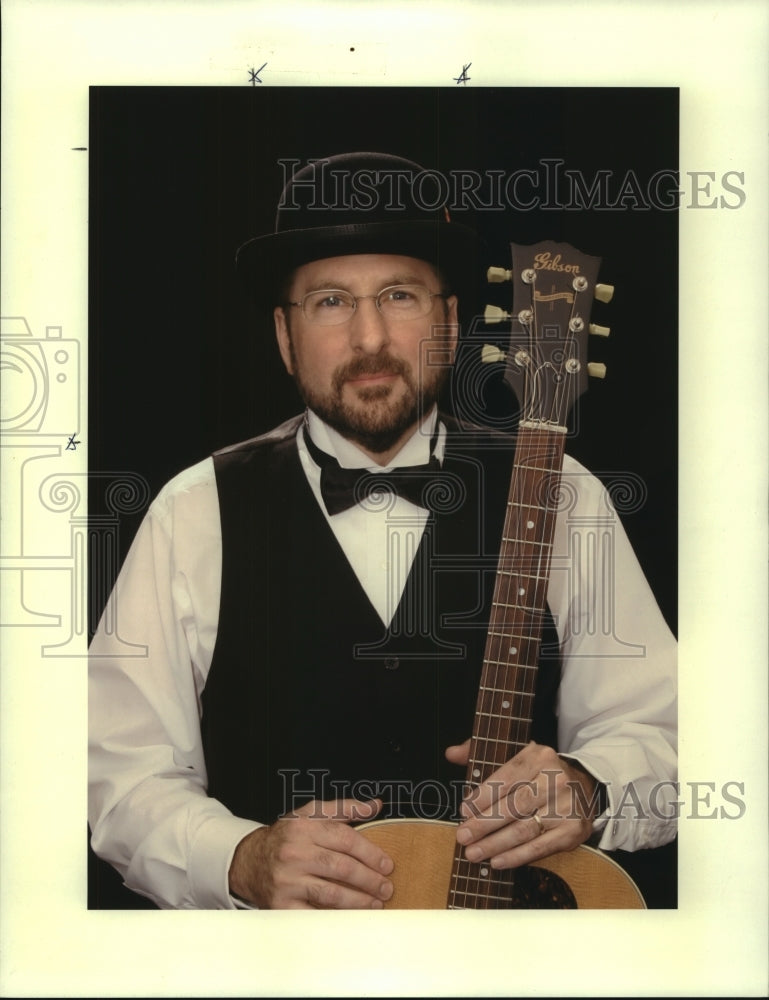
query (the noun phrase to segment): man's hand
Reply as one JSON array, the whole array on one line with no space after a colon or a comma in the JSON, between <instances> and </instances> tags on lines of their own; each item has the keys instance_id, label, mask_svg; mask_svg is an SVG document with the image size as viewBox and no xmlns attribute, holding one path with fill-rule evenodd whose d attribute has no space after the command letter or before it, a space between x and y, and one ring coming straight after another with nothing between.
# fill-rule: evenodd
<instances>
[{"instance_id":1,"label":"man's hand","mask_svg":"<svg viewBox=\"0 0 769 1000\"><path fill-rule=\"evenodd\" d=\"M349 826L350 822L372 819L382 806L381 801L366 802L348 799L328 802L314 801L269 826L257 829L242 840L236 849L229 873L230 891L244 900L263 908L329 908L338 909L379 908L392 896L393 886L387 877L393 870L393 861L383 851Z\"/></svg>"},{"instance_id":2,"label":"man's hand","mask_svg":"<svg viewBox=\"0 0 769 1000\"><path fill-rule=\"evenodd\" d=\"M491 867L500 869L519 867L557 852L571 850L586 840L590 834L598 800L598 791L595 779L584 771L561 759L552 748L532 742L496 771L466 797L461 807L462 819L457 832L457 841L465 847L465 856L470 862L489 860ZM449 747L445 756L453 763L466 765L470 746L468 741L462 745Z\"/></svg>"}]
</instances>

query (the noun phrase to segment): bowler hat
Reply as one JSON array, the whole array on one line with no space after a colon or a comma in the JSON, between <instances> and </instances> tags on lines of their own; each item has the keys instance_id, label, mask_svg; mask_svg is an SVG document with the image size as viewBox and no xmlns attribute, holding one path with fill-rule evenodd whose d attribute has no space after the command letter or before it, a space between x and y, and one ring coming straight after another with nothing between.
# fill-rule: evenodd
<instances>
[{"instance_id":1,"label":"bowler hat","mask_svg":"<svg viewBox=\"0 0 769 1000\"><path fill-rule=\"evenodd\" d=\"M466 284L474 267L475 233L469 227L452 221L447 207L448 183L444 176L401 157L379 153L348 153L312 161L290 175L285 185L278 206L274 231L248 240L237 250L236 267L259 304L279 305L283 281L297 266L327 257L369 253L397 254L425 260L439 269L452 292ZM283 161L294 166L297 161Z\"/></svg>"}]
</instances>

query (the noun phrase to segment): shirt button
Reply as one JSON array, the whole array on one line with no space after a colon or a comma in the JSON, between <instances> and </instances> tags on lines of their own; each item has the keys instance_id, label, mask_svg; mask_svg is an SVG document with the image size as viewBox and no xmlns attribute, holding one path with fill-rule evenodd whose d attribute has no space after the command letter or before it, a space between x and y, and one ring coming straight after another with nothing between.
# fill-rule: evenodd
<instances>
[{"instance_id":1,"label":"shirt button","mask_svg":"<svg viewBox=\"0 0 769 1000\"><path fill-rule=\"evenodd\" d=\"M393 753L398 753L402 750L400 743L394 740L389 741L390 748Z\"/></svg>"},{"instance_id":2,"label":"shirt button","mask_svg":"<svg viewBox=\"0 0 769 1000\"><path fill-rule=\"evenodd\" d=\"M398 669L399 665L399 659L396 657L388 657L384 659L384 665L385 669L390 670L394 670Z\"/></svg>"}]
</instances>

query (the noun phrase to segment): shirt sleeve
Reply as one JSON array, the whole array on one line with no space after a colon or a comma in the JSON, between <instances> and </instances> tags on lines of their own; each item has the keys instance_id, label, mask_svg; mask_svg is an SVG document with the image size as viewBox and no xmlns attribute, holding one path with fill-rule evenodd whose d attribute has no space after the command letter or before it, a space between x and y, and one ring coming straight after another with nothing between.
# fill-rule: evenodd
<instances>
[{"instance_id":1,"label":"shirt sleeve","mask_svg":"<svg viewBox=\"0 0 769 1000\"><path fill-rule=\"evenodd\" d=\"M211 661L218 617L221 558L218 503L212 462L208 459L171 482L152 505L137 534L91 646L89 658L89 818L94 852L116 868L129 888L153 900L161 908L237 908L228 890L228 871L237 843L259 825L233 816L225 806L206 794L207 779L200 730L200 697Z\"/></svg>"},{"instance_id":2,"label":"shirt sleeve","mask_svg":"<svg viewBox=\"0 0 769 1000\"><path fill-rule=\"evenodd\" d=\"M660 846L672 840L676 833L677 767L677 644L657 604L606 490L589 472L569 458L564 467L564 510L559 512L549 596L563 644L563 670L559 696L559 751L578 762L606 787L608 808L596 821L594 830L600 848L632 851Z\"/></svg>"}]
</instances>

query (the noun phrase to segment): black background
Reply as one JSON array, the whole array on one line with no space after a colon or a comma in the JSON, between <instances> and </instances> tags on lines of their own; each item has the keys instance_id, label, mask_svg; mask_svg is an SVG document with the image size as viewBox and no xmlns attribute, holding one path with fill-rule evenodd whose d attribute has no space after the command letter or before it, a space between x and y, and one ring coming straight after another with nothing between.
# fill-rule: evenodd
<instances>
[{"instance_id":1,"label":"black background","mask_svg":"<svg viewBox=\"0 0 769 1000\"><path fill-rule=\"evenodd\" d=\"M270 322L253 307L234 271L235 249L249 237L271 231L284 178L278 160L319 158L356 149L400 154L440 172L542 169L542 160L556 158L590 182L598 171L611 171L609 189L615 196L629 170L645 190L649 177L678 169L678 91L665 88L271 88L91 88L90 168L89 465L92 472L137 473L146 479L151 497L175 473L223 446L264 432L301 408L279 359ZM464 302L462 317L466 324L485 300L480 277L487 264L509 266L509 242L565 241L604 260L599 278L617 288L611 305L596 304L593 320L613 328L609 340L591 338L592 358L607 363L607 379L594 381L579 405L579 434L569 441L568 451L608 482L627 472L646 483L644 504L622 520L670 626L676 628L677 430L677 211L634 205L631 197L624 208L497 210L451 214L453 219L475 225L486 243L474 302ZM118 562L122 560L140 520L141 510L120 522ZM92 629L113 579L100 571L91 602ZM94 482L89 500L93 517L103 510L103 479ZM489 394L489 407L496 415L508 402L503 387ZM490 328L489 341L502 336L498 328ZM493 301L505 305L496 286Z\"/></svg>"}]
</instances>

